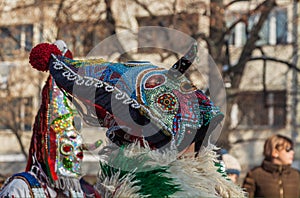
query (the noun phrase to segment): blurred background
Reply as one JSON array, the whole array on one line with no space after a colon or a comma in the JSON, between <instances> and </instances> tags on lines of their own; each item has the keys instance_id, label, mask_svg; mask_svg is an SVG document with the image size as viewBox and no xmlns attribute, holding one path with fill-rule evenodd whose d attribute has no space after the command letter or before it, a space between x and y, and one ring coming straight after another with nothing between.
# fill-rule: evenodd
<instances>
[{"instance_id":1,"label":"blurred background","mask_svg":"<svg viewBox=\"0 0 300 198\"><path fill-rule=\"evenodd\" d=\"M295 0L156 0L88 0L0 0L0 141L0 175L1 181L14 173L23 171L27 160L33 121L40 104L40 92L48 74L34 71L30 66L28 62L29 53L33 46L42 42L53 42L58 39L64 40L72 52L75 58L84 58L99 43L110 36L125 30L136 49L119 55L119 61L147 58L167 65L181 55L170 51L161 49L140 49L144 39L150 39L158 42L169 40L169 34L162 32L142 32L138 30L144 26L155 26L171 28L184 33L197 40L206 51L204 55L212 58L222 76L226 92L226 115L221 134L217 141L217 145L228 150L230 154L238 159L242 167L240 183L249 169L260 164L263 158L262 153L264 140L272 134L280 133L292 138L296 145L294 167L300 170L300 130L299 99L300 93L298 80L300 69L298 57L299 53L298 45L299 25L299 2ZM92 178L97 174L98 168L97 151L85 153L83 173L88 177ZM90 142L96 139L105 138L105 130L98 128L91 128L83 124L82 131L86 142ZM126 49L129 43L118 40L110 48ZM188 75L200 88L205 90L193 75ZM185 46L178 41L178 46Z\"/></svg>"}]
</instances>

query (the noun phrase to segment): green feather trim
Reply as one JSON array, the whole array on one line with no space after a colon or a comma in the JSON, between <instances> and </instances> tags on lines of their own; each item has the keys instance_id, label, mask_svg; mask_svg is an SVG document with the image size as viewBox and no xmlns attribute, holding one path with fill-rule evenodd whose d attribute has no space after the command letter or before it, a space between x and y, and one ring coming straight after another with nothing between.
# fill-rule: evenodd
<instances>
[{"instance_id":1,"label":"green feather trim","mask_svg":"<svg viewBox=\"0 0 300 198\"><path fill-rule=\"evenodd\" d=\"M218 168L217 171L217 172L221 173L222 177L223 177L228 180L229 180L231 179L227 176L226 169L224 163L220 162L214 162L214 165Z\"/></svg>"},{"instance_id":2,"label":"green feather trim","mask_svg":"<svg viewBox=\"0 0 300 198\"><path fill-rule=\"evenodd\" d=\"M179 185L175 183L173 179L165 176L166 175L170 173L167 171L167 167L161 167L163 168L152 170L153 171L142 172L138 172L136 175L136 179L140 182L136 183L141 186L141 190L138 192L144 195L152 195L149 197L168 197L173 194L181 190Z\"/></svg>"},{"instance_id":3,"label":"green feather trim","mask_svg":"<svg viewBox=\"0 0 300 198\"><path fill-rule=\"evenodd\" d=\"M108 163L100 162L101 173L100 178L110 178L120 172L119 178L120 182L127 174L132 174L134 178L130 181L135 184L132 186L138 186L141 188L137 191L141 195L153 198L160 197L168 197L173 194L181 190L179 184L176 184L174 179L167 176L170 174L167 166L161 166L157 165L155 167L145 164L152 159L145 153L141 153L135 156L127 157L124 151L124 147L122 147L116 155L110 156Z\"/></svg>"},{"instance_id":4,"label":"green feather trim","mask_svg":"<svg viewBox=\"0 0 300 198\"><path fill-rule=\"evenodd\" d=\"M174 184L174 179L164 176L170 173L167 171L167 167L162 167L157 169L156 169L145 172L134 172L133 171L134 177L131 182L135 182L134 186L138 185L141 189L137 192L148 197L154 198L159 197L168 197L173 194L181 190L178 184ZM119 170L120 172L119 178L122 179L125 175L131 173L128 171L123 171L112 167L106 164L100 163L101 171L101 176L102 178L111 177L116 174Z\"/></svg>"}]
</instances>

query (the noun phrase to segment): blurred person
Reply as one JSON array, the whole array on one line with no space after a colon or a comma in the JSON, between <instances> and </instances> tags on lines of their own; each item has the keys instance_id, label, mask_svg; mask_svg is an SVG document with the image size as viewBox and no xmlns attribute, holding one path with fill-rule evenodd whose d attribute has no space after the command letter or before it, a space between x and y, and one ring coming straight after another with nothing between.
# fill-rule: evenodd
<instances>
[{"instance_id":1,"label":"blurred person","mask_svg":"<svg viewBox=\"0 0 300 198\"><path fill-rule=\"evenodd\" d=\"M235 184L238 184L238 180L240 175L241 170L241 166L238 160L233 156L228 153L227 150L223 149L222 149L219 151L220 155L220 159L224 164L225 168L225 172L228 178L232 180Z\"/></svg>"},{"instance_id":2,"label":"blurred person","mask_svg":"<svg viewBox=\"0 0 300 198\"><path fill-rule=\"evenodd\" d=\"M278 197L283 198L295 198L300 196L300 178L299 171L291 167L294 157L294 145L291 139L285 136L277 134L270 137L265 141L263 154L265 158L260 166L254 168L248 172L244 181L243 186L246 190L251 198L254 197L270 197L274 198Z\"/></svg>"}]
</instances>

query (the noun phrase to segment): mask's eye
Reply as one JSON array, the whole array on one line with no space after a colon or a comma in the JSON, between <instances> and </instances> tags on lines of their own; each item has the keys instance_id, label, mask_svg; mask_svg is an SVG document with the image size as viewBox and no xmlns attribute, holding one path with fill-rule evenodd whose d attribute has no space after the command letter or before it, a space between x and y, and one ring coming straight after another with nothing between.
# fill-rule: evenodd
<instances>
[{"instance_id":1,"label":"mask's eye","mask_svg":"<svg viewBox=\"0 0 300 198\"><path fill-rule=\"evenodd\" d=\"M61 146L60 150L63 155L69 155L73 152L74 148L71 144L67 143L63 143Z\"/></svg>"},{"instance_id":2,"label":"mask's eye","mask_svg":"<svg viewBox=\"0 0 300 198\"><path fill-rule=\"evenodd\" d=\"M71 139L76 139L77 137L77 135L76 134L72 134L72 135L68 137Z\"/></svg>"},{"instance_id":3,"label":"mask's eye","mask_svg":"<svg viewBox=\"0 0 300 198\"><path fill-rule=\"evenodd\" d=\"M146 81L145 86L146 89L152 89L163 84L165 81L165 77L162 75L154 75L150 76Z\"/></svg>"},{"instance_id":4,"label":"mask's eye","mask_svg":"<svg viewBox=\"0 0 300 198\"><path fill-rule=\"evenodd\" d=\"M181 91L185 92L189 92L194 90L197 89L188 82L182 82L180 85L180 87Z\"/></svg>"},{"instance_id":5,"label":"mask's eye","mask_svg":"<svg viewBox=\"0 0 300 198\"><path fill-rule=\"evenodd\" d=\"M71 129L67 130L65 130L64 135L65 138L68 139L73 140L77 138L79 138L77 137L81 135L75 131L74 132L74 128Z\"/></svg>"}]
</instances>

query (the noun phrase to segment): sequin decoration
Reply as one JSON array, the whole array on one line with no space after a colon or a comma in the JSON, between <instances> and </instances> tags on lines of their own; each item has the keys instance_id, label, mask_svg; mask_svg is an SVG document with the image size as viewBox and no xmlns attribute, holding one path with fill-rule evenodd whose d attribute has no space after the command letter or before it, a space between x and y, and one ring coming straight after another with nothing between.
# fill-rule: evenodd
<instances>
[{"instance_id":1,"label":"sequin decoration","mask_svg":"<svg viewBox=\"0 0 300 198\"><path fill-rule=\"evenodd\" d=\"M66 144L62 144L61 147L61 153L65 155L70 155L71 152L73 152L73 148L74 149L72 145L70 144L64 143Z\"/></svg>"},{"instance_id":2,"label":"sequin decoration","mask_svg":"<svg viewBox=\"0 0 300 198\"><path fill-rule=\"evenodd\" d=\"M73 164L73 163L69 158L65 157L64 159L63 157L63 164L66 169L71 170L72 170Z\"/></svg>"},{"instance_id":3,"label":"sequin decoration","mask_svg":"<svg viewBox=\"0 0 300 198\"><path fill-rule=\"evenodd\" d=\"M81 173L81 164L83 157L83 140L81 135L73 128L70 130L66 130L61 134L57 134L58 145L59 151L58 149L57 165L59 174L61 174L65 176L79 176Z\"/></svg>"},{"instance_id":4,"label":"sequin decoration","mask_svg":"<svg viewBox=\"0 0 300 198\"><path fill-rule=\"evenodd\" d=\"M54 82L53 83L53 89L51 93L50 103L49 108L50 122L48 123L52 123L53 121L54 120L61 116L65 116L67 114L72 113L72 109L69 106L67 99L60 90Z\"/></svg>"},{"instance_id":5,"label":"sequin decoration","mask_svg":"<svg viewBox=\"0 0 300 198\"><path fill-rule=\"evenodd\" d=\"M54 120L53 119L52 126L53 127L55 132L58 133L62 133L66 130L69 129L73 129L74 127L72 123L73 119L73 116L71 114L67 114L63 116L61 116L59 117Z\"/></svg>"},{"instance_id":6,"label":"sequin decoration","mask_svg":"<svg viewBox=\"0 0 300 198\"><path fill-rule=\"evenodd\" d=\"M55 133L55 144L50 146L56 146L56 156L55 167L57 175L61 176L76 177L80 176L81 172L81 164L83 156L82 149L83 140L81 135L78 132L73 124L75 110L73 110L67 98L59 88L53 80L53 86L52 90L50 94L49 117L49 127L52 127L51 133Z\"/></svg>"}]
</instances>

